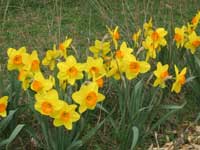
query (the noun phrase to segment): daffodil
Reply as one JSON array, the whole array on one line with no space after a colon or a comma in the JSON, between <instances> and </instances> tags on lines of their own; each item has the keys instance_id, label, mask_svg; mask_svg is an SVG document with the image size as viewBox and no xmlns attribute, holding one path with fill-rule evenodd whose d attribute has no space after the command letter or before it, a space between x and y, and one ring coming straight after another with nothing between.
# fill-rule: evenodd
<instances>
[{"instance_id":1,"label":"daffodil","mask_svg":"<svg viewBox=\"0 0 200 150\"><path fill-rule=\"evenodd\" d=\"M56 51L56 47L55 44L53 50L47 50L46 55L42 61L42 64L46 66L49 66L50 70L53 70L55 68L56 62L56 58L57 60L60 56L61 58L61 52L57 50Z\"/></svg>"},{"instance_id":2,"label":"daffodil","mask_svg":"<svg viewBox=\"0 0 200 150\"><path fill-rule=\"evenodd\" d=\"M158 62L157 65L157 69L153 72L156 77L156 81L155 79L153 86L155 87L159 85L161 88L165 88L166 86L165 81L170 78L170 76L168 72L168 68L169 68L168 64L164 65L161 64L161 62Z\"/></svg>"},{"instance_id":3,"label":"daffodil","mask_svg":"<svg viewBox=\"0 0 200 150\"><path fill-rule=\"evenodd\" d=\"M96 58L96 59L92 57L88 57L86 62L85 65L85 71L87 72L88 76L88 78L92 78L90 77L96 78L100 76L105 75L106 72L104 67L103 60L102 58Z\"/></svg>"},{"instance_id":4,"label":"daffodil","mask_svg":"<svg viewBox=\"0 0 200 150\"><path fill-rule=\"evenodd\" d=\"M180 92L182 87L185 83L186 79L185 77L187 69L186 67L182 69L182 70L179 74L179 71L176 65L173 67L175 67L176 79L177 80L173 83L171 91L176 91L174 92L179 93Z\"/></svg>"},{"instance_id":5,"label":"daffodil","mask_svg":"<svg viewBox=\"0 0 200 150\"><path fill-rule=\"evenodd\" d=\"M65 58L67 57L67 48L69 48L70 44L72 43L72 39L70 38L69 38L66 37L65 41L59 44L59 50L61 51L61 55Z\"/></svg>"},{"instance_id":6,"label":"daffodil","mask_svg":"<svg viewBox=\"0 0 200 150\"><path fill-rule=\"evenodd\" d=\"M33 72L22 69L20 71L19 69L18 80L22 82L22 88L26 91L29 87L34 75Z\"/></svg>"},{"instance_id":7,"label":"daffodil","mask_svg":"<svg viewBox=\"0 0 200 150\"><path fill-rule=\"evenodd\" d=\"M22 68L25 70L31 71L32 72L39 72L40 70L40 61L38 57L38 54L36 50L34 50L31 54L28 59L25 60L25 64L27 64Z\"/></svg>"},{"instance_id":8,"label":"daffodil","mask_svg":"<svg viewBox=\"0 0 200 150\"><path fill-rule=\"evenodd\" d=\"M156 49L158 48L158 44L157 46L153 41L151 37L150 39L149 35L145 40L145 41L142 42L143 47L147 50L146 59L147 62L149 59L150 58L154 58L155 60L156 56Z\"/></svg>"},{"instance_id":9,"label":"daffodil","mask_svg":"<svg viewBox=\"0 0 200 150\"><path fill-rule=\"evenodd\" d=\"M186 39L185 40L186 33L185 35L186 29L186 28L187 27L183 26L180 28L176 27L175 30L174 41L175 39L177 48L182 47L183 47Z\"/></svg>"},{"instance_id":10,"label":"daffodil","mask_svg":"<svg viewBox=\"0 0 200 150\"><path fill-rule=\"evenodd\" d=\"M124 69L121 68L125 68L124 67L122 63L118 63L120 62L116 59L112 59L110 64L107 70L106 76L109 77L113 76L115 78L113 79L119 80L121 78L121 74L122 74Z\"/></svg>"},{"instance_id":11,"label":"daffodil","mask_svg":"<svg viewBox=\"0 0 200 150\"><path fill-rule=\"evenodd\" d=\"M59 112L59 111L62 107L63 105L63 101L61 100L59 100L58 94L56 90L53 89L49 91L42 94L38 93L35 96L36 101L34 105L35 110L39 112L43 115L51 116L51 117L55 115L55 114Z\"/></svg>"},{"instance_id":12,"label":"daffodil","mask_svg":"<svg viewBox=\"0 0 200 150\"><path fill-rule=\"evenodd\" d=\"M106 54L110 52L110 42L105 42L97 40L96 39L95 44L94 46L90 46L89 49L94 55L94 57L103 56L103 57L107 55Z\"/></svg>"},{"instance_id":13,"label":"daffodil","mask_svg":"<svg viewBox=\"0 0 200 150\"><path fill-rule=\"evenodd\" d=\"M120 27L116 26L114 30L113 30L108 27L107 26L108 31L110 34L112 38L115 48L116 50L118 47L118 40L120 39L120 35L118 29Z\"/></svg>"},{"instance_id":14,"label":"daffodil","mask_svg":"<svg viewBox=\"0 0 200 150\"><path fill-rule=\"evenodd\" d=\"M48 91L53 88L54 83L51 79L52 77L49 78L49 79L45 79L42 73L41 72L37 72L34 76L33 80L31 84L31 89L36 92L39 92L40 93Z\"/></svg>"},{"instance_id":15,"label":"daffodil","mask_svg":"<svg viewBox=\"0 0 200 150\"><path fill-rule=\"evenodd\" d=\"M6 117L7 115L7 111L6 110L8 102L8 96L4 96L0 98L0 116L2 117Z\"/></svg>"},{"instance_id":16,"label":"daffodil","mask_svg":"<svg viewBox=\"0 0 200 150\"><path fill-rule=\"evenodd\" d=\"M195 28L196 28L200 20L200 10L192 19L191 23L193 23L191 24L195 26Z\"/></svg>"},{"instance_id":17,"label":"daffodil","mask_svg":"<svg viewBox=\"0 0 200 150\"><path fill-rule=\"evenodd\" d=\"M156 45L165 46L167 43L165 38L163 38L167 35L167 31L163 28L157 28L156 30L152 31L152 33L150 35L151 39L152 39L154 44Z\"/></svg>"},{"instance_id":18,"label":"daffodil","mask_svg":"<svg viewBox=\"0 0 200 150\"><path fill-rule=\"evenodd\" d=\"M153 29L152 20L152 18L149 18L151 19L147 22L143 24L143 28L145 32L145 34L144 32L145 36L148 36L150 32L151 33Z\"/></svg>"},{"instance_id":19,"label":"daffodil","mask_svg":"<svg viewBox=\"0 0 200 150\"><path fill-rule=\"evenodd\" d=\"M120 61L124 59L126 59L127 56L128 58L129 54L130 56L133 51L133 49L128 47L127 46L126 42L122 42L121 47L120 45L120 49L118 49L115 53L115 58L119 60Z\"/></svg>"},{"instance_id":20,"label":"daffodil","mask_svg":"<svg viewBox=\"0 0 200 150\"><path fill-rule=\"evenodd\" d=\"M83 64L79 63L78 64L74 56L72 56L72 55L67 57L65 62L61 62L57 64L57 66L59 70L58 74L57 76L59 80L63 81L68 80L66 81L72 85L74 85L75 81L83 78L83 74L82 72L84 68Z\"/></svg>"},{"instance_id":21,"label":"daffodil","mask_svg":"<svg viewBox=\"0 0 200 150\"><path fill-rule=\"evenodd\" d=\"M125 73L127 78L128 79L130 80L136 78L139 73L146 73L148 70L149 72L150 66L146 61L137 61L134 55L132 55L127 58Z\"/></svg>"},{"instance_id":22,"label":"daffodil","mask_svg":"<svg viewBox=\"0 0 200 150\"><path fill-rule=\"evenodd\" d=\"M135 43L137 47L139 45L138 41L141 34L141 29L140 29L135 33L133 34L132 39Z\"/></svg>"},{"instance_id":23,"label":"daffodil","mask_svg":"<svg viewBox=\"0 0 200 150\"><path fill-rule=\"evenodd\" d=\"M19 70L23 68L25 64L25 59L26 61L29 57L29 55L30 54L26 53L26 48L24 47L22 47L18 50L17 50L13 48L9 48L7 52L8 58L8 62L7 66L8 70Z\"/></svg>"},{"instance_id":24,"label":"daffodil","mask_svg":"<svg viewBox=\"0 0 200 150\"><path fill-rule=\"evenodd\" d=\"M194 31L188 36L188 40L185 44L185 48L189 49L193 55L195 53L197 48L200 47L200 36L197 35L195 31Z\"/></svg>"},{"instance_id":25,"label":"daffodil","mask_svg":"<svg viewBox=\"0 0 200 150\"><path fill-rule=\"evenodd\" d=\"M72 99L77 103L80 105L79 110L80 113L82 113L86 111L88 109L93 110L96 106L97 103L104 100L105 98L105 96L99 93L98 92L98 86L96 82L88 82L90 83L83 84L80 89L80 90L72 94Z\"/></svg>"},{"instance_id":26,"label":"daffodil","mask_svg":"<svg viewBox=\"0 0 200 150\"><path fill-rule=\"evenodd\" d=\"M61 109L60 108L59 112L56 113L55 116L52 117L55 118L53 122L54 126L58 127L64 125L65 128L69 130L72 130L72 126L74 126L72 124L80 119L80 115L74 110L78 107L74 104L72 104L70 105L63 101L63 105Z\"/></svg>"}]
</instances>

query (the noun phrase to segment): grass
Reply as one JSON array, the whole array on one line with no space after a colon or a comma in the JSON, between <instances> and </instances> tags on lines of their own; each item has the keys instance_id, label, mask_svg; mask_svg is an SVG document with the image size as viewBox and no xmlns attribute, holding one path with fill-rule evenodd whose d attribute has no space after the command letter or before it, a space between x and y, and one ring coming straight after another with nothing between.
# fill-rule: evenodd
<instances>
[{"instance_id":1,"label":"grass","mask_svg":"<svg viewBox=\"0 0 200 150\"><path fill-rule=\"evenodd\" d=\"M122 36L127 38L129 45L132 45L131 39L132 33L141 27L144 22L149 20L152 16L155 26L164 26L169 32L168 38L172 39L174 35L172 35L174 27L184 25L200 8L200 3L196 0L153 0L155 1L147 0L99 0L75 0L76 1L68 0L18 0L0 0L0 64L2 64L0 73L5 73L6 50L10 47L18 48L25 45L30 52L35 49L43 54L45 50L52 49L54 43L57 44L67 36L73 38L73 46L77 49L80 56L81 57L88 53L88 47L93 44L95 39L101 39L107 31L106 30L106 25L111 26L119 25ZM109 133L111 126L106 122L104 126L88 144L85 149L118 149L118 141L113 140L112 137L114 133ZM192 96L182 97L182 101L187 100L188 102L184 110L180 111L177 115L170 119L166 125L169 130L176 128L179 124L185 120L194 121L199 106L193 100ZM90 121L88 128L95 125L99 118L98 118L102 111L96 111L95 114L96 119ZM174 96L173 95L171 101L176 102L180 99ZM147 146L151 143L153 138L147 140ZM106 102L106 105L113 105L113 102ZM173 51L173 47L170 47L171 43L168 50ZM116 91L111 91L115 94ZM112 92L110 98L112 98ZM161 126L162 128L166 126Z\"/></svg>"}]
</instances>

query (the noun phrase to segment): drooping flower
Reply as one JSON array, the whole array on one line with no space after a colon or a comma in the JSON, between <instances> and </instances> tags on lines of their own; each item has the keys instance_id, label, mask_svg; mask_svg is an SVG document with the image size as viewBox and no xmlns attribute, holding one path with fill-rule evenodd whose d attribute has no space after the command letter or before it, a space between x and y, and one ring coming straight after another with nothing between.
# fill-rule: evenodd
<instances>
[{"instance_id":1,"label":"drooping flower","mask_svg":"<svg viewBox=\"0 0 200 150\"><path fill-rule=\"evenodd\" d=\"M72 55L67 57L65 62L61 62L57 64L57 66L59 70L58 74L57 76L60 81L67 81L69 84L74 85L75 81L83 78L83 74L82 72L84 68L83 64L79 63L78 64L74 56L73 57Z\"/></svg>"},{"instance_id":2,"label":"drooping flower","mask_svg":"<svg viewBox=\"0 0 200 150\"><path fill-rule=\"evenodd\" d=\"M106 72L104 67L103 60L102 58L95 58L97 59L90 57L89 58L88 56L87 61L85 65L85 71L87 72L88 76L88 78L92 78L90 77L96 78L100 76L105 75Z\"/></svg>"},{"instance_id":3,"label":"drooping flower","mask_svg":"<svg viewBox=\"0 0 200 150\"><path fill-rule=\"evenodd\" d=\"M8 70L19 70L23 68L25 64L25 59L26 61L29 57L29 55L30 54L26 53L26 48L24 47L22 47L18 50L17 50L13 48L9 48L7 52L7 54L9 58L8 57L8 62L7 66Z\"/></svg>"},{"instance_id":4,"label":"drooping flower","mask_svg":"<svg viewBox=\"0 0 200 150\"><path fill-rule=\"evenodd\" d=\"M176 65L174 66L176 75L176 81L173 83L171 91L176 91L174 92L179 93L180 92L182 87L185 83L186 79L185 77L187 69L186 67L182 69L182 70L179 74L179 71Z\"/></svg>"},{"instance_id":5,"label":"drooping flower","mask_svg":"<svg viewBox=\"0 0 200 150\"><path fill-rule=\"evenodd\" d=\"M165 88L166 86L165 81L170 78L170 76L168 72L169 65L168 64L164 65L161 64L161 62L158 62L157 65L157 69L153 72L156 77L156 81L155 79L153 86L155 87L159 85L161 88Z\"/></svg>"},{"instance_id":6,"label":"drooping flower","mask_svg":"<svg viewBox=\"0 0 200 150\"><path fill-rule=\"evenodd\" d=\"M137 32L132 35L132 39L135 43L137 47L139 45L138 41L141 34L141 30L140 28Z\"/></svg>"},{"instance_id":7,"label":"drooping flower","mask_svg":"<svg viewBox=\"0 0 200 150\"><path fill-rule=\"evenodd\" d=\"M195 53L197 48L200 47L200 36L197 35L195 31L194 31L188 36L188 40L185 44L185 48L189 49L193 55Z\"/></svg>"},{"instance_id":8,"label":"drooping flower","mask_svg":"<svg viewBox=\"0 0 200 150\"><path fill-rule=\"evenodd\" d=\"M148 70L149 72L150 66L146 61L140 61L136 60L135 56L133 55L132 55L127 58L125 73L126 75L126 77L129 81L130 80L136 78L139 73L146 73Z\"/></svg>"},{"instance_id":9,"label":"drooping flower","mask_svg":"<svg viewBox=\"0 0 200 150\"><path fill-rule=\"evenodd\" d=\"M126 42L122 42L121 47L120 45L120 49L116 50L115 54L115 58L119 60L120 61L124 59L126 59L127 56L128 58L129 54L130 56L133 51L133 49L128 47L127 46Z\"/></svg>"},{"instance_id":10,"label":"drooping flower","mask_svg":"<svg viewBox=\"0 0 200 150\"><path fill-rule=\"evenodd\" d=\"M7 111L6 110L8 102L8 96L4 96L0 98L0 116L2 117L6 117L7 115Z\"/></svg>"},{"instance_id":11,"label":"drooping flower","mask_svg":"<svg viewBox=\"0 0 200 150\"><path fill-rule=\"evenodd\" d=\"M86 84L84 84L82 85L79 91L76 92L72 94L72 99L77 103L80 105L79 110L80 113L82 113L86 111L88 109L93 110L96 106L97 103L104 100L105 98L105 96L99 93L98 92L98 86L96 82L90 82Z\"/></svg>"},{"instance_id":12,"label":"drooping flower","mask_svg":"<svg viewBox=\"0 0 200 150\"><path fill-rule=\"evenodd\" d=\"M18 76L18 80L22 82L22 86L23 90L25 90L26 91L29 87L34 75L33 74L31 71L26 71L28 70L21 69L19 72Z\"/></svg>"},{"instance_id":13,"label":"drooping flower","mask_svg":"<svg viewBox=\"0 0 200 150\"><path fill-rule=\"evenodd\" d=\"M40 72L38 72L34 75L33 80L31 84L31 88L33 91L41 93L46 92L52 89L54 84L54 83L51 79L52 77L49 78L49 79L45 79L42 73Z\"/></svg>"},{"instance_id":14,"label":"drooping flower","mask_svg":"<svg viewBox=\"0 0 200 150\"><path fill-rule=\"evenodd\" d=\"M194 27L196 28L200 20L200 11L193 17L191 22Z\"/></svg>"},{"instance_id":15,"label":"drooping flower","mask_svg":"<svg viewBox=\"0 0 200 150\"><path fill-rule=\"evenodd\" d=\"M94 55L94 57L103 56L103 57L107 55L106 54L110 52L110 42L105 42L97 40L96 39L95 44L94 46L90 46L89 49Z\"/></svg>"},{"instance_id":16,"label":"drooping flower","mask_svg":"<svg viewBox=\"0 0 200 150\"><path fill-rule=\"evenodd\" d=\"M64 125L65 128L69 130L72 130L72 126L74 126L72 124L80 119L80 115L74 110L78 107L74 104L72 104L70 105L63 101L63 105L61 109L52 117L55 118L53 122L54 126L58 127Z\"/></svg>"},{"instance_id":17,"label":"drooping flower","mask_svg":"<svg viewBox=\"0 0 200 150\"><path fill-rule=\"evenodd\" d=\"M118 29L120 27L116 26L114 30L113 30L108 27L107 26L108 31L110 34L112 38L115 48L116 50L118 47L118 40L120 39L120 35Z\"/></svg>"},{"instance_id":18,"label":"drooping flower","mask_svg":"<svg viewBox=\"0 0 200 150\"><path fill-rule=\"evenodd\" d=\"M150 58L154 58L155 60L156 56L156 50L158 47L158 45L154 44L152 39L148 36L145 40L145 41L142 42L143 47L147 50L146 59L147 62L149 59Z\"/></svg>"},{"instance_id":19,"label":"drooping flower","mask_svg":"<svg viewBox=\"0 0 200 150\"><path fill-rule=\"evenodd\" d=\"M186 28L187 27L183 26L180 28L176 27L175 30L174 41L175 39L177 48L182 47L183 47L186 39L185 38L186 34L185 36Z\"/></svg>"},{"instance_id":20,"label":"drooping flower","mask_svg":"<svg viewBox=\"0 0 200 150\"><path fill-rule=\"evenodd\" d=\"M152 22L152 18L149 18L151 19L147 22L143 24L143 28L145 32L145 34L144 32L145 36L147 36L152 32L153 28Z\"/></svg>"},{"instance_id":21,"label":"drooping flower","mask_svg":"<svg viewBox=\"0 0 200 150\"><path fill-rule=\"evenodd\" d=\"M36 101L34 105L35 110L36 110L42 114L42 115L51 116L51 117L55 115L62 107L63 105L63 101L61 100L59 100L58 94L56 90L53 89L49 91L42 94L39 93L35 94L35 97Z\"/></svg>"},{"instance_id":22,"label":"drooping flower","mask_svg":"<svg viewBox=\"0 0 200 150\"><path fill-rule=\"evenodd\" d=\"M55 44L53 50L47 50L46 54L43 60L42 59L42 64L46 66L49 66L50 70L53 70L55 67L56 63L56 59L60 57L61 57L61 52L57 50L56 51L56 47Z\"/></svg>"}]
</instances>

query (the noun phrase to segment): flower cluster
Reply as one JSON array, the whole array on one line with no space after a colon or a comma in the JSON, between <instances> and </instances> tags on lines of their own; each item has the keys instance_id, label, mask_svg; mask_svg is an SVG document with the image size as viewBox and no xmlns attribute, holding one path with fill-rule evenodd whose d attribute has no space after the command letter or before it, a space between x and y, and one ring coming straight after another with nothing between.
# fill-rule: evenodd
<instances>
[{"instance_id":1,"label":"flower cluster","mask_svg":"<svg viewBox=\"0 0 200 150\"><path fill-rule=\"evenodd\" d=\"M160 86L162 88L166 88L166 81L172 79L174 80L171 90L173 92L179 93L182 87L186 82L186 73L187 69L185 66L180 72L176 65L174 65L175 75L169 74L169 65L158 62L153 62L151 65L149 59L155 59L163 47L167 45L166 37L168 32L162 27L155 28L151 19L146 23L144 23L143 28L133 34L132 39L134 42L134 46L127 45L127 42L122 40L118 25L113 29L107 27L109 36L104 36L103 40L98 39L88 48L92 55L86 57L86 62L82 62L72 55L68 55L68 50L70 49L72 42L72 38L67 38L58 45L54 45L52 50L47 50L42 62L39 58L36 49L31 54L27 52L25 47L21 47L20 49L9 48L7 52L8 56L8 62L7 67L9 71L17 70L18 74L18 80L22 82L22 87L24 90L31 89L35 94L35 99L34 108L43 115L50 117L54 119L53 124L56 126L64 126L71 131L73 123L79 120L82 114L86 111L95 109L97 104L105 99L105 96L98 91L104 86L104 78L113 78L117 80L124 78L128 80L132 80L145 73L150 72L156 77L153 83L154 87ZM193 54L200 45L200 38L195 31L200 19L200 11L192 20L192 23L180 28L175 28L175 33L174 38L177 47L184 47L190 50ZM0 115L5 117L5 111L7 104L7 97L0 99ZM141 50L145 50L145 60L142 60L138 55ZM50 69L47 74L42 68L42 65ZM156 64L156 70L151 70L153 64ZM69 97L63 96L62 92L67 93ZM69 96L67 91L70 86L71 91ZM77 86L80 90L73 91ZM134 49L138 47L138 51Z\"/></svg>"}]
</instances>

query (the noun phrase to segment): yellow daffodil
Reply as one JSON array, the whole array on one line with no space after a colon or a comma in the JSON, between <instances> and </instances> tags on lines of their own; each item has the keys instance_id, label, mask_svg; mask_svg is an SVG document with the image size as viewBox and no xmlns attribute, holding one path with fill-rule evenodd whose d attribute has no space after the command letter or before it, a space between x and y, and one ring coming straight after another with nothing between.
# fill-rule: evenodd
<instances>
[{"instance_id":1,"label":"yellow daffodil","mask_svg":"<svg viewBox=\"0 0 200 150\"><path fill-rule=\"evenodd\" d=\"M49 78L49 79L45 79L42 73L41 72L37 72L34 76L33 80L31 84L31 89L36 92L43 93L41 92L45 92L53 88L54 83L51 79L52 77Z\"/></svg>"},{"instance_id":2,"label":"yellow daffodil","mask_svg":"<svg viewBox=\"0 0 200 150\"><path fill-rule=\"evenodd\" d=\"M25 64L25 59L26 61L29 57L29 54L26 53L26 48L24 47L22 47L18 50L11 48L8 49L7 54L9 58L8 57L8 62L7 66L8 70L19 70L23 68Z\"/></svg>"},{"instance_id":3,"label":"yellow daffodil","mask_svg":"<svg viewBox=\"0 0 200 150\"><path fill-rule=\"evenodd\" d=\"M126 42L123 42L120 47L120 49L115 52L115 58L119 60L120 61L124 59L126 59L127 56L128 58L129 54L130 56L133 51L133 49L128 47L127 46Z\"/></svg>"},{"instance_id":4,"label":"yellow daffodil","mask_svg":"<svg viewBox=\"0 0 200 150\"><path fill-rule=\"evenodd\" d=\"M18 76L18 80L22 82L22 88L26 91L29 87L34 75L33 74L32 72L25 70L21 69L19 72Z\"/></svg>"},{"instance_id":5,"label":"yellow daffodil","mask_svg":"<svg viewBox=\"0 0 200 150\"><path fill-rule=\"evenodd\" d=\"M139 73L146 73L148 70L149 72L150 66L146 61L137 61L134 55L129 56L127 59L126 66L125 75L126 73L126 78L129 80L136 78Z\"/></svg>"},{"instance_id":6,"label":"yellow daffodil","mask_svg":"<svg viewBox=\"0 0 200 150\"><path fill-rule=\"evenodd\" d=\"M38 54L36 50L34 50L31 54L28 59L26 59L25 63L26 65L22 68L25 70L27 70L33 72L39 72L40 70L40 61L38 57Z\"/></svg>"},{"instance_id":7,"label":"yellow daffodil","mask_svg":"<svg viewBox=\"0 0 200 150\"><path fill-rule=\"evenodd\" d=\"M89 47L89 49L94 55L94 57L103 56L103 57L107 55L106 54L110 52L110 42L103 42L98 40L97 40L96 39L95 44L96 45Z\"/></svg>"},{"instance_id":8,"label":"yellow daffodil","mask_svg":"<svg viewBox=\"0 0 200 150\"><path fill-rule=\"evenodd\" d=\"M61 55L65 58L67 57L67 48L69 48L70 44L72 43L72 39L70 38L69 38L66 37L65 41L59 44L59 50L61 51Z\"/></svg>"},{"instance_id":9,"label":"yellow daffodil","mask_svg":"<svg viewBox=\"0 0 200 150\"><path fill-rule=\"evenodd\" d=\"M118 40L120 39L120 35L118 29L120 27L116 26L114 30L113 30L108 27L107 26L108 31L110 34L112 38L115 48L116 50L118 47Z\"/></svg>"},{"instance_id":10,"label":"yellow daffodil","mask_svg":"<svg viewBox=\"0 0 200 150\"><path fill-rule=\"evenodd\" d=\"M200 36L197 35L195 31L194 31L188 36L188 40L185 44L185 48L189 49L193 55L195 53L197 48L200 47Z\"/></svg>"},{"instance_id":11,"label":"yellow daffodil","mask_svg":"<svg viewBox=\"0 0 200 150\"><path fill-rule=\"evenodd\" d=\"M60 109L58 113L54 114L56 115L52 117L55 118L53 122L54 126L58 127L64 125L65 128L69 130L72 130L72 124L80 119L80 115L74 110L78 107L77 106L73 104L71 105L70 105L63 101L63 105L61 109Z\"/></svg>"},{"instance_id":12,"label":"yellow daffodil","mask_svg":"<svg viewBox=\"0 0 200 150\"><path fill-rule=\"evenodd\" d=\"M151 19L147 22L143 24L143 28L145 32L145 34L144 32L145 36L147 36L152 32L153 28L152 22L152 18L149 18Z\"/></svg>"},{"instance_id":13,"label":"yellow daffodil","mask_svg":"<svg viewBox=\"0 0 200 150\"><path fill-rule=\"evenodd\" d=\"M0 98L0 116L2 117L6 117L7 115L7 111L6 110L8 102L8 96L4 96Z\"/></svg>"},{"instance_id":14,"label":"yellow daffodil","mask_svg":"<svg viewBox=\"0 0 200 150\"><path fill-rule=\"evenodd\" d=\"M195 29L198 24L200 20L200 10L192 19L191 23L193 23L191 24L195 26Z\"/></svg>"},{"instance_id":15,"label":"yellow daffodil","mask_svg":"<svg viewBox=\"0 0 200 150\"><path fill-rule=\"evenodd\" d=\"M114 79L118 80L122 77L121 76L120 74L123 72L124 68L123 70L121 69L125 67L121 65L124 65L120 63L119 62L119 61L115 59L112 59L107 71L106 76L109 77L113 76L114 78Z\"/></svg>"},{"instance_id":16,"label":"yellow daffodil","mask_svg":"<svg viewBox=\"0 0 200 150\"><path fill-rule=\"evenodd\" d=\"M162 65L159 61L157 64L157 69L153 72L156 77L156 81L155 79L153 86L155 87L159 85L161 88L165 88L166 86L165 81L170 78L170 76L168 72L168 68L169 68L168 64L164 65Z\"/></svg>"},{"instance_id":17,"label":"yellow daffodil","mask_svg":"<svg viewBox=\"0 0 200 150\"><path fill-rule=\"evenodd\" d=\"M105 75L106 72L103 64L103 59L101 58L97 58L95 59L91 57L89 57L88 56L87 61L85 65L85 71L87 72L88 76L88 78L92 78L90 77L96 78L100 76Z\"/></svg>"},{"instance_id":18,"label":"yellow daffodil","mask_svg":"<svg viewBox=\"0 0 200 150\"><path fill-rule=\"evenodd\" d=\"M176 65L175 66L176 80L173 84L172 87L171 91L176 91L174 92L179 93L180 92L182 87L185 83L186 79L185 76L187 69L186 67L182 69L182 70L179 74L179 71Z\"/></svg>"},{"instance_id":19,"label":"yellow daffodil","mask_svg":"<svg viewBox=\"0 0 200 150\"><path fill-rule=\"evenodd\" d=\"M167 35L167 31L163 28L157 28L156 30L152 31L152 34L151 32L150 36L153 41L155 45L165 46L167 43L164 37Z\"/></svg>"},{"instance_id":20,"label":"yellow daffodil","mask_svg":"<svg viewBox=\"0 0 200 150\"><path fill-rule=\"evenodd\" d=\"M34 105L35 110L39 112L43 115L51 116L51 117L55 115L55 114L59 112L59 111L62 107L63 105L63 101L61 100L59 100L57 91L53 89L54 90L51 90L42 94L38 93L35 96L36 101Z\"/></svg>"},{"instance_id":21,"label":"yellow daffodil","mask_svg":"<svg viewBox=\"0 0 200 150\"><path fill-rule=\"evenodd\" d=\"M186 28L187 27L183 26L180 28L176 27L175 30L174 41L175 39L177 48L182 47L183 47L185 42L185 38L186 34L185 36Z\"/></svg>"},{"instance_id":22,"label":"yellow daffodil","mask_svg":"<svg viewBox=\"0 0 200 150\"><path fill-rule=\"evenodd\" d=\"M50 70L53 70L56 64L56 59L60 57L61 57L61 52L57 50L56 51L56 47L55 44L53 50L48 50L46 53L46 55L42 61L42 64L46 66L49 66Z\"/></svg>"},{"instance_id":23,"label":"yellow daffodil","mask_svg":"<svg viewBox=\"0 0 200 150\"><path fill-rule=\"evenodd\" d=\"M142 42L143 47L147 50L146 59L147 62L149 59L150 58L154 58L155 60L156 56L156 49L158 48L158 44L157 46L153 41L151 37L150 39L149 35L145 40L145 41Z\"/></svg>"},{"instance_id":24,"label":"yellow daffodil","mask_svg":"<svg viewBox=\"0 0 200 150\"><path fill-rule=\"evenodd\" d=\"M141 34L141 29L139 29L138 32L134 33L132 37L132 39L135 43L137 47L139 45L138 41Z\"/></svg>"},{"instance_id":25,"label":"yellow daffodil","mask_svg":"<svg viewBox=\"0 0 200 150\"><path fill-rule=\"evenodd\" d=\"M65 62L61 62L57 64L57 66L59 70L58 74L57 76L59 80L63 81L68 80L66 81L72 85L74 85L75 81L79 79L82 79L83 78L83 74L82 72L84 68L83 69L83 64L77 63L77 62L74 56L73 57L72 55L67 57Z\"/></svg>"},{"instance_id":26,"label":"yellow daffodil","mask_svg":"<svg viewBox=\"0 0 200 150\"><path fill-rule=\"evenodd\" d=\"M72 99L77 103L80 105L79 110L80 113L82 113L86 111L88 109L93 110L98 102L103 101L105 98L105 96L99 93L98 92L98 86L96 82L90 82L86 84L84 84L82 85L79 91L76 92L72 94Z\"/></svg>"}]
</instances>

